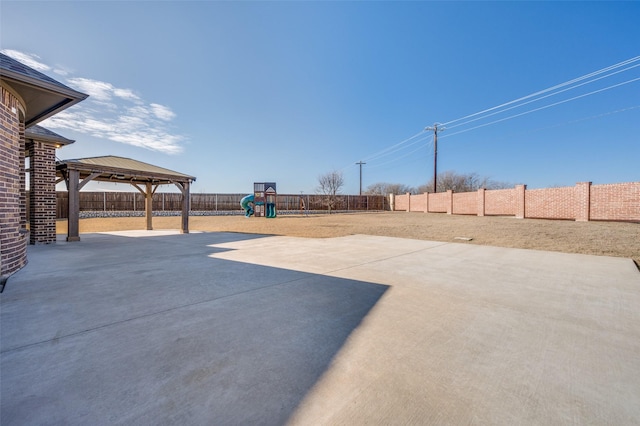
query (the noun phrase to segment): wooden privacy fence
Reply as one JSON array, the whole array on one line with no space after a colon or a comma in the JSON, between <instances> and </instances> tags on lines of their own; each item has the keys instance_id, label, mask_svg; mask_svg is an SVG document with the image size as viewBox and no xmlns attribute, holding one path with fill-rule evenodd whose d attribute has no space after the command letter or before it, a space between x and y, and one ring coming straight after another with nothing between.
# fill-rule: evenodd
<instances>
[{"instance_id":1,"label":"wooden privacy fence","mask_svg":"<svg viewBox=\"0 0 640 426\"><path fill-rule=\"evenodd\" d=\"M129 192L84 192L80 191L80 212L145 212L145 199L141 193ZM246 194L191 194L190 207L191 212L241 214L240 201ZM390 210L388 198L383 195L337 195L331 207L331 211L377 211ZM291 213L300 212L303 200L306 211L322 212L328 210L329 196L321 195L308 195L278 194L276 208L280 213ZM153 197L153 212L180 212L182 208L182 194L176 193L156 193ZM64 219L68 217L68 192L64 191L56 192L57 219Z\"/></svg>"}]
</instances>

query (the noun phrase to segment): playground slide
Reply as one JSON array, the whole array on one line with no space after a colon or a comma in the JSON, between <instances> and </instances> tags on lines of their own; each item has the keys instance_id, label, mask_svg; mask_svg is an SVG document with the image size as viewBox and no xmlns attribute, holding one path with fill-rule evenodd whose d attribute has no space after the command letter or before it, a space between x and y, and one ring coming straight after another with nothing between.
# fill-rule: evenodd
<instances>
[{"instance_id":1,"label":"playground slide","mask_svg":"<svg viewBox=\"0 0 640 426\"><path fill-rule=\"evenodd\" d=\"M254 214L254 210L252 206L254 203L254 194L250 194L242 198L240 204L242 208L245 212L245 217L249 217L253 215Z\"/></svg>"},{"instance_id":2,"label":"playground slide","mask_svg":"<svg viewBox=\"0 0 640 426\"><path fill-rule=\"evenodd\" d=\"M276 216L276 210L275 203L267 203L266 206L266 218L275 218Z\"/></svg>"}]
</instances>

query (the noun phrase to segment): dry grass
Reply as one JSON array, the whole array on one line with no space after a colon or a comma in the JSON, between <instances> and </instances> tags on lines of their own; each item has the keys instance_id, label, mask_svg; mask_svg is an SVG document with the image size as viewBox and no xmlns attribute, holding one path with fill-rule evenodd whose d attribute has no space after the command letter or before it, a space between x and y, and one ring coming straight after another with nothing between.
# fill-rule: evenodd
<instances>
[{"instance_id":1,"label":"dry grass","mask_svg":"<svg viewBox=\"0 0 640 426\"><path fill-rule=\"evenodd\" d=\"M582 222L527 219L516 219L512 217L484 217L422 213L388 212L383 213L317 215L303 216L280 216L275 219L255 218L248 219L243 216L190 216L189 230L221 232L235 232L322 238L361 234L508 247L631 258L640 265L640 224L616 222ZM84 233L123 230L146 229L145 217L81 219L79 232ZM153 229L180 229L180 217L153 217ZM66 220L57 221L57 233L67 234ZM468 243L456 237L473 238Z\"/></svg>"}]
</instances>

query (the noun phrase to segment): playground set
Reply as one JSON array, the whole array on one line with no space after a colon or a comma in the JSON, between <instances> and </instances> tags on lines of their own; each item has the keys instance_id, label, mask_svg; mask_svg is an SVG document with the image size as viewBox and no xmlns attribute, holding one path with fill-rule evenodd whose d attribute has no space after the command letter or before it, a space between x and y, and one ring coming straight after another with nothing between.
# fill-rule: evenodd
<instances>
[{"instance_id":1,"label":"playground set","mask_svg":"<svg viewBox=\"0 0 640 426\"><path fill-rule=\"evenodd\" d=\"M250 216L254 215L258 217L275 218L277 214L276 209L276 201L277 197L276 184L275 182L256 182L254 185L254 193L243 197L240 203L242 208L245 212L245 217L249 218Z\"/></svg>"}]
</instances>

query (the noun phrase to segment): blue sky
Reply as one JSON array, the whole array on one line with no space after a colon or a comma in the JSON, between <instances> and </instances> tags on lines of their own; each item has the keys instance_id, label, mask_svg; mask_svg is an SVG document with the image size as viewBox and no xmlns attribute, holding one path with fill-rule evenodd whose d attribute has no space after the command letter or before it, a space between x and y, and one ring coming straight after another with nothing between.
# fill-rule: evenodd
<instances>
[{"instance_id":1,"label":"blue sky","mask_svg":"<svg viewBox=\"0 0 640 426\"><path fill-rule=\"evenodd\" d=\"M357 194L359 183L358 161L363 161L363 188L380 181L416 186L426 183L433 175L433 134L422 130L437 122L446 124L438 139L438 170L478 174L498 181L527 184L529 188L569 186L584 180L596 184L640 181L640 2L207 2L142 1L138 2L16 2L3 0L0 4L0 49L91 97L42 125L77 142L58 151L59 159L112 155L125 156L198 177L192 192L251 192L253 182L276 181L280 193L314 193L319 175L335 170L345 173L344 193ZM96 184L92 189L114 190L114 184ZM544 92L514 104L509 102L540 92Z\"/></svg>"}]
</instances>

